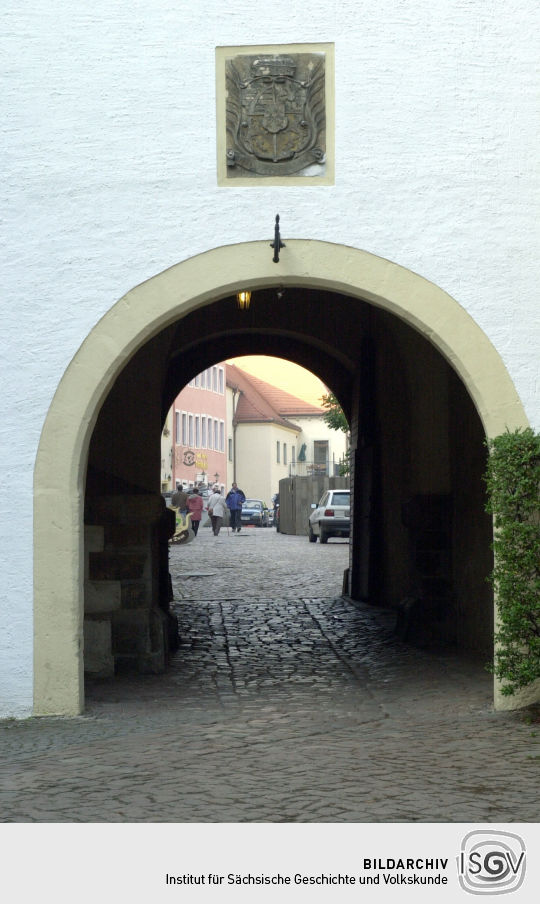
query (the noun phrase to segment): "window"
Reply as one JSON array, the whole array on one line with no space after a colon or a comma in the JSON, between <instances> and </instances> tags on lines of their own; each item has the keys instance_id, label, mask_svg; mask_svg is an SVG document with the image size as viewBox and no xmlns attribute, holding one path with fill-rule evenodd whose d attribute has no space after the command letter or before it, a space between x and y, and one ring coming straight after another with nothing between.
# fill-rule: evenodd
<instances>
[{"instance_id":1,"label":"window","mask_svg":"<svg viewBox=\"0 0 540 904\"><path fill-rule=\"evenodd\" d=\"M296 462L296 448L297 447L293 446L291 448L291 454L292 464L295 464Z\"/></svg>"},{"instance_id":2,"label":"window","mask_svg":"<svg viewBox=\"0 0 540 904\"><path fill-rule=\"evenodd\" d=\"M188 442L187 431L187 416L185 412L182 412L182 432L181 445L187 446Z\"/></svg>"},{"instance_id":3,"label":"window","mask_svg":"<svg viewBox=\"0 0 540 904\"><path fill-rule=\"evenodd\" d=\"M214 392L218 392L218 382L217 367L213 367L212 370L212 388Z\"/></svg>"},{"instance_id":4,"label":"window","mask_svg":"<svg viewBox=\"0 0 540 904\"><path fill-rule=\"evenodd\" d=\"M188 419L188 444L191 448L193 445L194 438L193 423L193 415L189 414Z\"/></svg>"},{"instance_id":5,"label":"window","mask_svg":"<svg viewBox=\"0 0 540 904\"><path fill-rule=\"evenodd\" d=\"M180 411L175 411L175 441L178 445L181 441L181 431L180 433L181 425Z\"/></svg>"},{"instance_id":6,"label":"window","mask_svg":"<svg viewBox=\"0 0 540 904\"><path fill-rule=\"evenodd\" d=\"M233 460L233 443L232 438L228 438L228 460L231 461Z\"/></svg>"},{"instance_id":7,"label":"window","mask_svg":"<svg viewBox=\"0 0 540 904\"><path fill-rule=\"evenodd\" d=\"M347 491L343 491L339 492L333 491L332 497L331 504L337 506L350 506L350 493Z\"/></svg>"},{"instance_id":8,"label":"window","mask_svg":"<svg viewBox=\"0 0 540 904\"><path fill-rule=\"evenodd\" d=\"M212 418L208 417L208 449L213 449L213 423Z\"/></svg>"},{"instance_id":9,"label":"window","mask_svg":"<svg viewBox=\"0 0 540 904\"><path fill-rule=\"evenodd\" d=\"M225 445L224 422L220 420L219 429L219 451L224 453Z\"/></svg>"},{"instance_id":10,"label":"window","mask_svg":"<svg viewBox=\"0 0 540 904\"><path fill-rule=\"evenodd\" d=\"M200 432L200 418L199 416L195 416L195 447L200 448L201 441Z\"/></svg>"},{"instance_id":11,"label":"window","mask_svg":"<svg viewBox=\"0 0 540 904\"><path fill-rule=\"evenodd\" d=\"M217 420L214 420L214 449L219 452L219 424Z\"/></svg>"},{"instance_id":12,"label":"window","mask_svg":"<svg viewBox=\"0 0 540 904\"><path fill-rule=\"evenodd\" d=\"M200 385L200 375L197 375L195 378L194 385L195 383L195 387L199 387Z\"/></svg>"},{"instance_id":13,"label":"window","mask_svg":"<svg viewBox=\"0 0 540 904\"><path fill-rule=\"evenodd\" d=\"M316 464L321 469L327 465L329 454L328 445L328 441L314 441L314 453L313 458L315 466Z\"/></svg>"},{"instance_id":14,"label":"window","mask_svg":"<svg viewBox=\"0 0 540 904\"><path fill-rule=\"evenodd\" d=\"M209 391L212 387L211 382L211 370L209 367L206 371L206 386Z\"/></svg>"},{"instance_id":15,"label":"window","mask_svg":"<svg viewBox=\"0 0 540 904\"><path fill-rule=\"evenodd\" d=\"M201 416L201 444L202 448L207 448L207 423L206 416Z\"/></svg>"},{"instance_id":16,"label":"window","mask_svg":"<svg viewBox=\"0 0 540 904\"><path fill-rule=\"evenodd\" d=\"M206 371L203 371L200 375L200 384L202 389L206 389Z\"/></svg>"},{"instance_id":17,"label":"window","mask_svg":"<svg viewBox=\"0 0 540 904\"><path fill-rule=\"evenodd\" d=\"M277 441L276 446L276 459L277 463L280 463L280 443L281 442Z\"/></svg>"},{"instance_id":18,"label":"window","mask_svg":"<svg viewBox=\"0 0 540 904\"><path fill-rule=\"evenodd\" d=\"M283 447L283 464L286 465L287 465L287 446L284 442Z\"/></svg>"},{"instance_id":19,"label":"window","mask_svg":"<svg viewBox=\"0 0 540 904\"><path fill-rule=\"evenodd\" d=\"M224 393L224 373L223 368L219 368L218 374L219 382L219 393L222 394Z\"/></svg>"}]
</instances>

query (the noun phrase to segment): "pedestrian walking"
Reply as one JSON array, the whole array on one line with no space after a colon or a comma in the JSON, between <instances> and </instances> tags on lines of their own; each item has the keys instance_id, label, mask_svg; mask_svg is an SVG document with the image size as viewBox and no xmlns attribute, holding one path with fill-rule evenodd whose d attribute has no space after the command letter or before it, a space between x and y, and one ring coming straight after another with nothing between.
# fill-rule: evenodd
<instances>
[{"instance_id":1,"label":"pedestrian walking","mask_svg":"<svg viewBox=\"0 0 540 904\"><path fill-rule=\"evenodd\" d=\"M191 526L195 535L197 535L202 515L204 503L197 487L195 487L187 499L187 509L191 514Z\"/></svg>"},{"instance_id":2,"label":"pedestrian walking","mask_svg":"<svg viewBox=\"0 0 540 904\"><path fill-rule=\"evenodd\" d=\"M188 494L184 490L182 485L178 484L175 492L172 494L171 501L172 506L178 509L184 516L187 512L187 504Z\"/></svg>"},{"instance_id":3,"label":"pedestrian walking","mask_svg":"<svg viewBox=\"0 0 540 904\"><path fill-rule=\"evenodd\" d=\"M242 490L238 488L236 482L233 482L231 489L226 497L226 503L231 513L231 517L230 521L233 532L240 532L241 526L241 517L242 505L246 499L245 495Z\"/></svg>"},{"instance_id":4,"label":"pedestrian walking","mask_svg":"<svg viewBox=\"0 0 540 904\"><path fill-rule=\"evenodd\" d=\"M208 498L208 512L211 519L212 527L214 535L218 536L220 531L221 525L227 512L227 502L221 493L218 485L214 486L212 495Z\"/></svg>"}]
</instances>

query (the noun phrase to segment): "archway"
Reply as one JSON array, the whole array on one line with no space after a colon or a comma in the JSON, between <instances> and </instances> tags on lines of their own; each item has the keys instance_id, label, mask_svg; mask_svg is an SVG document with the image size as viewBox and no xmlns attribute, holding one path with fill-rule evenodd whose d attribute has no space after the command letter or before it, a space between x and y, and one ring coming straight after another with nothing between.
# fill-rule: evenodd
<instances>
[{"instance_id":1,"label":"archway","mask_svg":"<svg viewBox=\"0 0 540 904\"><path fill-rule=\"evenodd\" d=\"M45 422L35 467L35 661L35 713L76 714L84 709L82 645L84 557L83 530L84 486L89 445L102 404L121 372L139 350L177 322L233 294L239 287L248 286L253 290L281 286L331 293L347 298L350 305L366 305L392 315L409 326L439 352L457 374L473 402L487 437L528 424L525 413L501 358L483 332L457 302L432 283L395 264L356 249L306 240L291 240L278 266L273 263L266 243L250 243L216 249L186 261L149 280L124 296L92 330L63 376ZM347 366L335 344L335 360L346 383ZM287 328L277 325L274 335L286 335Z\"/></svg>"}]
</instances>

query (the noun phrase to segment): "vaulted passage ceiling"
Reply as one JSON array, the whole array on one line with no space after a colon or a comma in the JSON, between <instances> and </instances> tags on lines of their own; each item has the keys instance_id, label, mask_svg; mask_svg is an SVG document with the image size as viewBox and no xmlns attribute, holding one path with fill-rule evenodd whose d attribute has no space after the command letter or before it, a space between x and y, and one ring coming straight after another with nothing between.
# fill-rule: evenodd
<instances>
[{"instance_id":1,"label":"vaulted passage ceiling","mask_svg":"<svg viewBox=\"0 0 540 904\"><path fill-rule=\"evenodd\" d=\"M235 297L230 296L189 314L171 330L164 398L165 411L179 390L197 373L212 363L243 354L261 354L281 357L295 362L317 374L339 398L346 412L350 412L353 375L358 367L359 341L375 311L369 304L337 293L287 287L280 296L275 289L264 289L253 293L249 311L238 310Z\"/></svg>"}]
</instances>

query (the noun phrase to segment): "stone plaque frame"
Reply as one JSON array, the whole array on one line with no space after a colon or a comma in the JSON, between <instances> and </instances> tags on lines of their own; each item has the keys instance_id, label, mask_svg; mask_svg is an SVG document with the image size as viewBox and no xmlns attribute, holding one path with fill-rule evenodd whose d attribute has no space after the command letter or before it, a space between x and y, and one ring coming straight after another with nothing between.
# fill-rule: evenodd
<instances>
[{"instance_id":1,"label":"stone plaque frame","mask_svg":"<svg viewBox=\"0 0 540 904\"><path fill-rule=\"evenodd\" d=\"M334 132L335 128L334 79L334 44L263 45L216 48L217 146L217 165L218 185L231 187L273 185L334 185Z\"/></svg>"}]
</instances>

